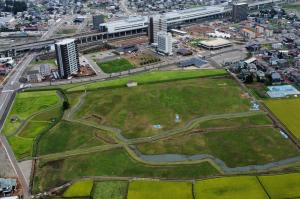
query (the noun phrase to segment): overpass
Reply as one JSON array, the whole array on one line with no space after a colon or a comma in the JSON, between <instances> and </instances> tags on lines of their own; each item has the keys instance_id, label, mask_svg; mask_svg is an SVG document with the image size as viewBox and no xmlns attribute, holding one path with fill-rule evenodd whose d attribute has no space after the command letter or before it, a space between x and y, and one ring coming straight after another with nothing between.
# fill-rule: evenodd
<instances>
[{"instance_id":1,"label":"overpass","mask_svg":"<svg viewBox=\"0 0 300 199\"><path fill-rule=\"evenodd\" d=\"M82 45L95 42L106 42L112 40L125 38L133 36L133 35L138 36L146 35L147 33L147 28L140 28L142 29L137 29L129 31L124 32L110 33L103 33L99 32L95 33L88 33L84 35L80 34L67 37L62 37L50 39L31 42L20 44L16 44L11 46L7 48L0 49L0 58L2 56L1 55L8 56L15 56L19 54L20 53L30 50L37 50L44 49L52 45L58 41L58 40L66 38L71 38L69 37L75 38L79 46Z\"/></svg>"},{"instance_id":2,"label":"overpass","mask_svg":"<svg viewBox=\"0 0 300 199\"><path fill-rule=\"evenodd\" d=\"M23 52L30 50L37 50L44 49L54 44L57 40L70 37L75 38L79 46L84 45L91 43L98 42L106 42L112 40L126 38L132 36L138 36L147 34L147 27L136 27L135 29L123 31L124 32L111 32L113 33L105 32L96 32L83 34L79 34L66 37L61 37L52 39L42 40L39 41L20 44L16 44L6 48L0 50L0 57L4 55L5 56L15 56ZM248 5L250 10L254 10L259 9L276 4L286 3L294 0L255 0ZM231 8L227 8L222 11L208 15L203 18L199 20L188 20L180 22L186 24L187 23L200 22L204 20L212 19L217 18L222 18L226 15L231 14ZM172 25L171 23L167 25Z\"/></svg>"}]
</instances>

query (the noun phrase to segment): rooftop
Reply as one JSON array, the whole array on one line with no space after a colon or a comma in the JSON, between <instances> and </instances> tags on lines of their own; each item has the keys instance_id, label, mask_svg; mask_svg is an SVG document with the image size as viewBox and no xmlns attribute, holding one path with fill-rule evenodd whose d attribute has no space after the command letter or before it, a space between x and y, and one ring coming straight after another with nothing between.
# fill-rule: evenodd
<instances>
[{"instance_id":1,"label":"rooftop","mask_svg":"<svg viewBox=\"0 0 300 199\"><path fill-rule=\"evenodd\" d=\"M208 40L202 41L201 40L200 45L211 47L225 46L230 45L231 45L231 42L228 40L220 38L216 38L218 39Z\"/></svg>"},{"instance_id":2,"label":"rooftop","mask_svg":"<svg viewBox=\"0 0 300 199\"><path fill-rule=\"evenodd\" d=\"M75 39L66 39L59 41L55 44L60 45L65 45L70 43L75 42Z\"/></svg>"}]
</instances>

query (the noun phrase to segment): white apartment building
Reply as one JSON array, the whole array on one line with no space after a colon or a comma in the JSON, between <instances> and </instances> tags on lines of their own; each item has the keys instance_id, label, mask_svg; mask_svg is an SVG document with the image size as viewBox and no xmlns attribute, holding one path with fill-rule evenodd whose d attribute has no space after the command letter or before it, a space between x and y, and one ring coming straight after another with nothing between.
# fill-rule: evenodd
<instances>
[{"instance_id":1,"label":"white apartment building","mask_svg":"<svg viewBox=\"0 0 300 199\"><path fill-rule=\"evenodd\" d=\"M157 33L157 51L163 53L167 55L172 55L172 37L171 33L168 33L164 31L161 31Z\"/></svg>"},{"instance_id":2,"label":"white apartment building","mask_svg":"<svg viewBox=\"0 0 300 199\"><path fill-rule=\"evenodd\" d=\"M79 58L77 46L75 39L67 39L60 41L55 44L56 53L56 57L60 76L63 78L67 78L71 76L72 75L77 74L80 66L79 62Z\"/></svg>"}]
</instances>

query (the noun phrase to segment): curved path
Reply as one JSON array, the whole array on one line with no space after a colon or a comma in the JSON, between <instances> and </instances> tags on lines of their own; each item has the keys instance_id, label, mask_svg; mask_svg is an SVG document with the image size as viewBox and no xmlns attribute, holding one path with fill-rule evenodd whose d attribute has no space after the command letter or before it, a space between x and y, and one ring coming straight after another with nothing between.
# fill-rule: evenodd
<instances>
[{"instance_id":1,"label":"curved path","mask_svg":"<svg viewBox=\"0 0 300 199\"><path fill-rule=\"evenodd\" d=\"M225 162L209 154L198 154L189 156L178 154L145 155L138 151L136 147L132 146L135 144L154 141L176 135L190 130L196 127L199 123L211 120L245 117L262 114L267 114L264 112L259 112L251 111L247 112L212 115L196 118L186 123L184 127L163 132L153 136L142 138L128 139L123 136L120 129L92 123L85 121L72 119L74 114L80 107L83 104L86 93L84 93L74 107L69 113L67 117L69 121L91 126L99 129L108 131L113 133L113 136L119 144L107 145L99 146L86 149L78 149L61 153L51 154L38 157L38 159L57 159L84 154L108 150L115 148L123 147L126 150L130 157L139 162L149 165L161 166L172 165L197 164L205 162L209 162L214 167L222 174L231 174L255 172L262 172L295 163L300 162L300 156L265 164L257 165L252 165L232 168L227 166Z\"/></svg>"}]
</instances>

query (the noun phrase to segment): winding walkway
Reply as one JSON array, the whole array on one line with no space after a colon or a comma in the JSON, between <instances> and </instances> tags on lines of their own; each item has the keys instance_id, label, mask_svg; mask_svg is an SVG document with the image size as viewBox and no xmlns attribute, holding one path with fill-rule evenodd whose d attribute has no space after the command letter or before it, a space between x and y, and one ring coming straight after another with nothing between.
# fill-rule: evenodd
<instances>
[{"instance_id":1,"label":"winding walkway","mask_svg":"<svg viewBox=\"0 0 300 199\"><path fill-rule=\"evenodd\" d=\"M262 172L295 163L300 162L300 156L265 164L257 165L252 165L232 168L227 166L225 162L211 155L207 154L186 155L176 154L146 155L143 154L133 145L141 143L150 142L169 137L191 130L196 127L199 123L211 120L246 117L263 114L267 114L264 112L257 112L253 111L212 115L196 118L188 122L181 128L166 131L153 136L142 138L128 139L123 136L121 129L101 125L97 125L93 123L85 121L73 119L73 115L80 107L83 103L86 92L80 96L79 100L73 108L69 111L67 116L65 119L71 122L79 123L85 125L92 126L92 127L107 131L112 132L115 139L117 140L118 144L106 145L98 146L85 149L78 149L54 154L44 155L37 158L50 160L59 159L79 155L109 150L116 148L123 148L126 150L130 157L139 162L149 165L157 166L178 165L197 164L205 162L208 162L222 174L236 174L256 172Z\"/></svg>"}]
</instances>

